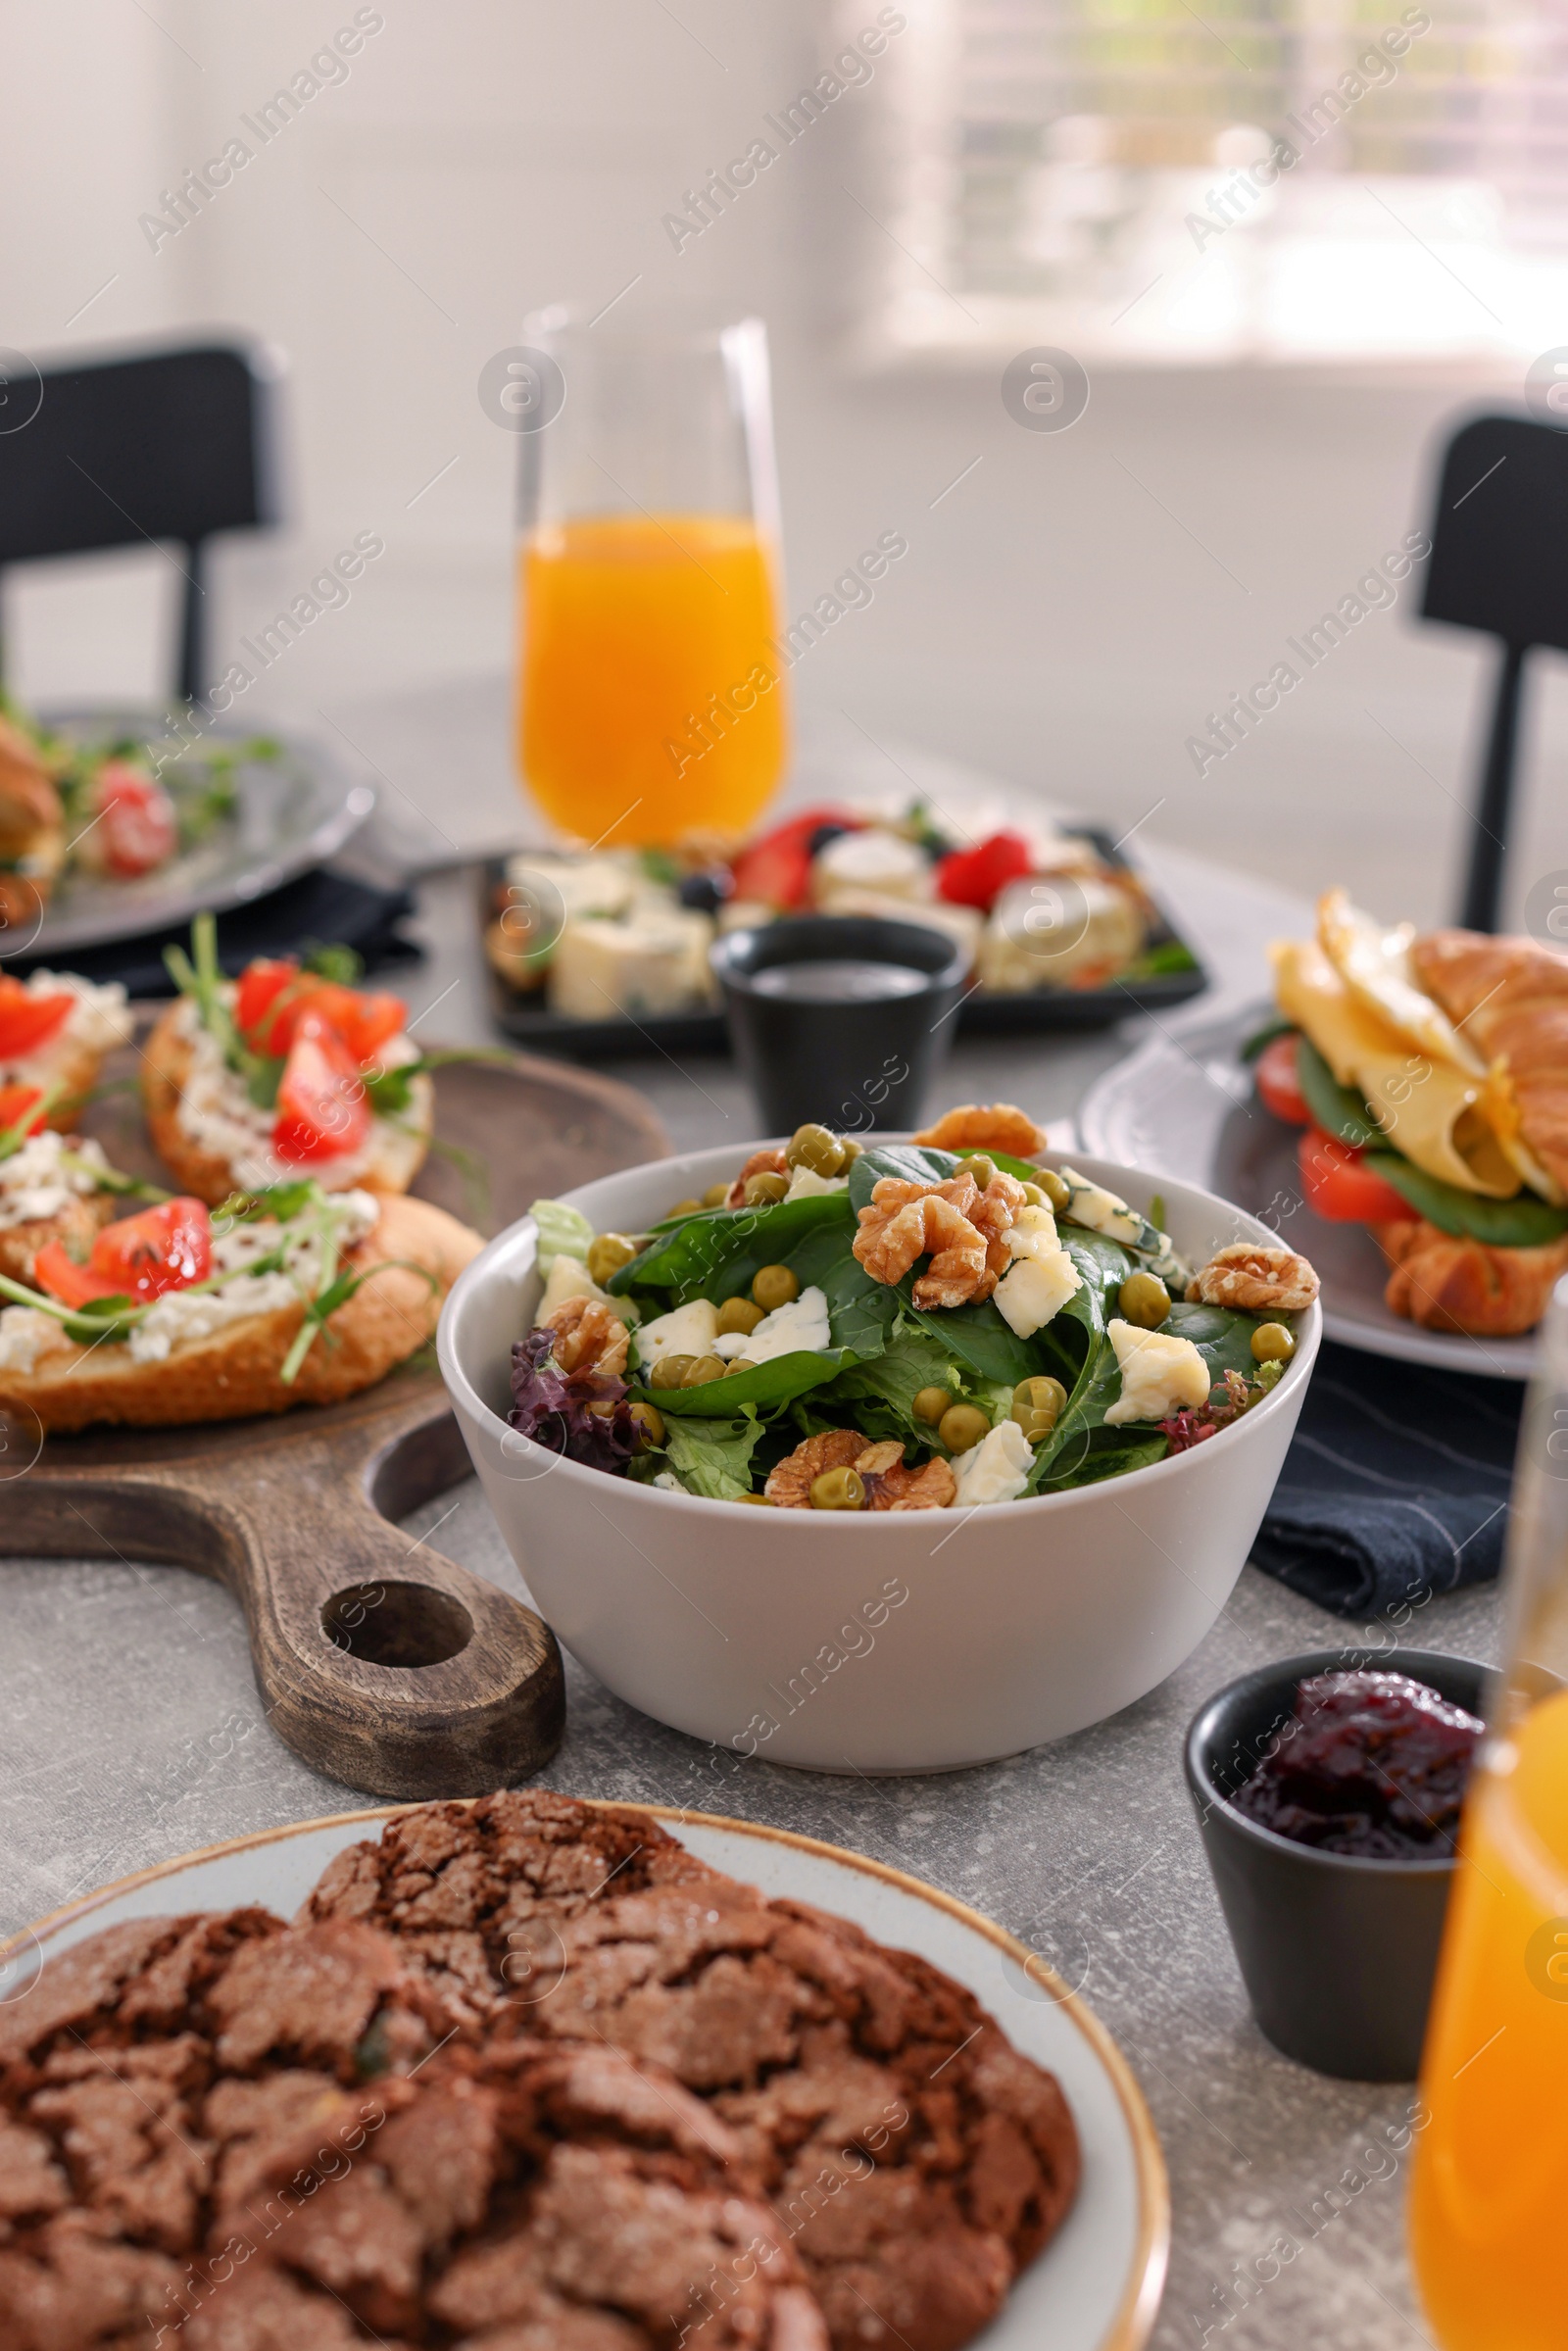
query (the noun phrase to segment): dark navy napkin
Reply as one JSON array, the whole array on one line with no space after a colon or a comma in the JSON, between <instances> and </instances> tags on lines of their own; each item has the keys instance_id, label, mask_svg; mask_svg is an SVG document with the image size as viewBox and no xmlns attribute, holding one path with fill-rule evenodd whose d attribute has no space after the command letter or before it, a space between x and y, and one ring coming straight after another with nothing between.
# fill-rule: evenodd
<instances>
[{"instance_id":1,"label":"dark navy napkin","mask_svg":"<svg viewBox=\"0 0 1568 2351\"><path fill-rule=\"evenodd\" d=\"M1524 1385L1509 1381L1429 1369L1325 1342L1311 1377L1298 1429L1251 1555L1253 1564L1332 1613L1365 1620L1499 1574Z\"/></svg>"},{"instance_id":2,"label":"dark navy napkin","mask_svg":"<svg viewBox=\"0 0 1568 2351\"><path fill-rule=\"evenodd\" d=\"M423 950L403 934L400 926L414 910L415 899L407 889L383 888L321 867L262 898L218 915L218 953L224 971L235 975L256 957L286 955L308 946L343 944L356 950L369 972L393 963L420 960ZM130 998L162 998L175 993L163 961L164 947L175 943L189 950L189 927L185 927L50 957L18 958L7 967L24 976L34 964L55 962L97 982L122 981Z\"/></svg>"}]
</instances>

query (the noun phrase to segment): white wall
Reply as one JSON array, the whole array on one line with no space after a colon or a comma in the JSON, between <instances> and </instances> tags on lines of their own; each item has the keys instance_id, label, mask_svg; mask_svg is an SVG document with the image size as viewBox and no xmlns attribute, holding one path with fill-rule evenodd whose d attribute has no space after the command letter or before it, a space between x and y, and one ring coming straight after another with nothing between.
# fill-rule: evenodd
<instances>
[{"instance_id":1,"label":"white wall","mask_svg":"<svg viewBox=\"0 0 1568 2351\"><path fill-rule=\"evenodd\" d=\"M218 658L356 529L379 530L388 555L256 691L282 717L500 667L510 648L512 442L478 409L479 367L544 300L605 301L640 272L631 301L760 310L772 331L791 591L797 609L882 528L906 531L910 556L796 673L801 704L852 742L917 740L1084 808L1200 847L1301 888L1348 876L1388 914L1444 912L1451 894L1489 648L1408 623L1414 598L1366 621L1242 748L1200 781L1183 745L1227 692L1265 674L1284 647L1425 514L1433 434L1476 386L1359 387L1269 373L1103 375L1070 434L1026 434L1003 411L995 368L937 377L856 376L843 360L842 322L887 247L846 189L888 218L873 153L878 88L850 94L721 220L677 256L659 223L705 169L735 153L837 45L820 0L456 0L444 7L381 0L385 27L189 227L152 252L136 221L184 167L212 153L354 13L352 0L149 0L157 19L115 0L20 0L0 36L0 67L14 95L0 166L0 340L41 354L186 323L241 325L285 347L292 366L295 501L288 538L227 560L214 639ZM148 625L127 618L126 558L90 591L81 564L13 601L12 664L32 692L127 691L154 683ZM1568 859L1560 776L1568 738L1560 663L1544 658L1516 887ZM938 493L976 456L982 464L937 506Z\"/></svg>"}]
</instances>

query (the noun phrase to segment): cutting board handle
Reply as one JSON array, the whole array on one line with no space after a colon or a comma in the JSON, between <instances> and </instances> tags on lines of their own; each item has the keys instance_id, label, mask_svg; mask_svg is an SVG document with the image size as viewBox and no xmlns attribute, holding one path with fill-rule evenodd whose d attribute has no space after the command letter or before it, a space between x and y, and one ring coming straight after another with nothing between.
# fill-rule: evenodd
<instances>
[{"instance_id":1,"label":"cutting board handle","mask_svg":"<svg viewBox=\"0 0 1568 2351\"><path fill-rule=\"evenodd\" d=\"M52 1477L22 1477L9 1492L7 1550L140 1558L181 1565L222 1581L244 1606L256 1677L272 1728L313 1768L369 1794L414 1800L483 1793L531 1776L555 1753L564 1727L564 1672L554 1636L538 1616L498 1588L389 1524L466 1476L470 1464L440 1391L399 1413L368 1457L363 1428L247 1427L248 1444L225 1456L220 1475L178 1459L75 1471L66 1495Z\"/></svg>"}]
</instances>

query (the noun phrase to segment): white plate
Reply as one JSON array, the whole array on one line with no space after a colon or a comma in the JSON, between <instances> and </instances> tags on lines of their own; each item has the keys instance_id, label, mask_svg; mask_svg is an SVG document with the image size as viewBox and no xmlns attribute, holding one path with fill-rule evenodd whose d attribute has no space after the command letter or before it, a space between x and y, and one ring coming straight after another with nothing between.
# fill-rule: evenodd
<instances>
[{"instance_id":1,"label":"white plate","mask_svg":"<svg viewBox=\"0 0 1568 2351\"><path fill-rule=\"evenodd\" d=\"M1164 1030L1105 1073L1088 1092L1076 1114L1084 1151L1212 1190L1279 1231L1282 1242L1309 1258L1322 1278L1323 1326L1326 1336L1360 1349L1421 1364L1514 1380L1528 1380L1537 1366L1537 1342L1533 1336L1480 1339L1428 1331L1395 1314L1383 1303L1388 1264L1364 1228L1322 1220L1303 1202L1296 1155L1298 1131L1274 1117L1255 1097L1251 1068L1240 1057L1243 1044L1276 1014L1266 1002L1226 1019Z\"/></svg>"},{"instance_id":2,"label":"white plate","mask_svg":"<svg viewBox=\"0 0 1568 2351\"><path fill-rule=\"evenodd\" d=\"M136 879L116 880L74 869L66 874L30 937L6 941L5 955L49 957L182 925L203 908L220 912L264 896L335 856L373 809L374 792L354 781L326 743L273 736L282 746L275 761L252 762L236 769L237 798L233 812L218 820L206 836L156 871ZM46 723L72 739L93 742L123 735L157 748L169 738L166 722L144 710L115 710L48 714ZM214 724L202 740L220 749L272 730Z\"/></svg>"},{"instance_id":3,"label":"white plate","mask_svg":"<svg viewBox=\"0 0 1568 2351\"><path fill-rule=\"evenodd\" d=\"M859 1855L763 1826L648 1806L679 1840L706 1861L775 1895L796 1898L842 1915L890 1945L915 1951L968 1987L997 2019L1015 2046L1056 2074L1071 2106L1083 2148L1080 2195L1055 2238L1020 2279L999 2320L975 2340L975 2351L1136 2351L1148 2340L1162 2290L1169 2237L1168 2185L1159 2144L1138 2085L1109 2034L1091 2010L1023 1945L997 1925L929 1886ZM10 1997L24 1997L41 1962L91 1934L128 1919L257 1903L291 1917L332 1857L404 1807L385 1807L278 1829L194 1853L109 1886L40 1922L14 1940Z\"/></svg>"}]
</instances>

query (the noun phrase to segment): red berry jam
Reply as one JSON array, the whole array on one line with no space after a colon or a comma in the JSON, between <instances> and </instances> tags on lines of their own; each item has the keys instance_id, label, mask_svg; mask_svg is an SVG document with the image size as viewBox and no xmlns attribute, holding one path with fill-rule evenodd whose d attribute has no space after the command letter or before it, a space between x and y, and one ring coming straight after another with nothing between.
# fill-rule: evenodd
<instances>
[{"instance_id":1,"label":"red berry jam","mask_svg":"<svg viewBox=\"0 0 1568 2351\"><path fill-rule=\"evenodd\" d=\"M1298 1687L1294 1717L1275 1745L1230 1801L1249 1818L1284 1837L1328 1851L1375 1859L1441 1858L1454 1851L1462 1796L1484 1724L1429 1687L1400 1673L1346 1670L1310 1677Z\"/></svg>"}]
</instances>

